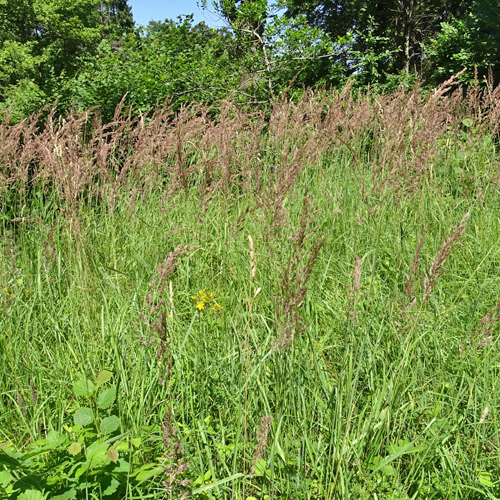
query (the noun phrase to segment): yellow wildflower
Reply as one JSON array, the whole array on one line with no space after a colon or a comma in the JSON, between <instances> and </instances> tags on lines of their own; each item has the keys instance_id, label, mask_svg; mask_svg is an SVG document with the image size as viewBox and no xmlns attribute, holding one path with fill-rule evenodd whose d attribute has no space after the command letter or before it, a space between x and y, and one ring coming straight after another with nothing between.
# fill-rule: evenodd
<instances>
[{"instance_id":1,"label":"yellow wildflower","mask_svg":"<svg viewBox=\"0 0 500 500\"><path fill-rule=\"evenodd\" d=\"M215 301L214 294L204 289L199 291L196 295L191 296L191 298L195 303L195 307L198 311L202 312L209 308L214 311L218 311L223 308L220 304Z\"/></svg>"}]
</instances>

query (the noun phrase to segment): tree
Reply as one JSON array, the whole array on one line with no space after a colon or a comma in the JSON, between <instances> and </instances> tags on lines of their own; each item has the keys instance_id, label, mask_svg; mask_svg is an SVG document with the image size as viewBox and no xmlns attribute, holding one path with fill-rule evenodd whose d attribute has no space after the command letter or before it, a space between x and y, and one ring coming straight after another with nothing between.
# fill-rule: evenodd
<instances>
[{"instance_id":1,"label":"tree","mask_svg":"<svg viewBox=\"0 0 500 500\"><path fill-rule=\"evenodd\" d=\"M83 110L94 105L99 108L105 121L110 120L118 103L126 95L125 105L131 107L133 113L144 112L158 104L168 101L173 109L179 109L180 105L195 101L211 104L229 96L238 83L239 72L236 59L230 51L232 44L232 35L225 31L221 32L208 27L203 23L194 26L190 15L179 22L151 22L148 27L127 37L119 47L111 39L105 40L93 57L82 60L82 68L68 86L71 92L70 100Z\"/></svg>"},{"instance_id":2,"label":"tree","mask_svg":"<svg viewBox=\"0 0 500 500\"><path fill-rule=\"evenodd\" d=\"M82 62L95 54L99 44L104 38L121 39L124 33L132 33L134 25L130 8L125 0L46 0L0 0L0 103L2 107L13 106L18 116L38 110L43 105L58 100L60 104L71 92L68 83L81 67Z\"/></svg>"},{"instance_id":3,"label":"tree","mask_svg":"<svg viewBox=\"0 0 500 500\"><path fill-rule=\"evenodd\" d=\"M441 29L434 38L429 41L425 48L428 58L427 70L428 76L433 82L438 82L443 80L465 68L468 68L461 76L462 81L469 82L474 80L476 68L480 77L485 77L491 69L495 83L500 82L500 25L498 21L500 17L500 0L476 0L469 13L461 18L455 18L441 24Z\"/></svg>"},{"instance_id":4,"label":"tree","mask_svg":"<svg viewBox=\"0 0 500 500\"><path fill-rule=\"evenodd\" d=\"M1 63L0 78L0 98L4 106L16 105L20 113L33 111L52 99L55 90L61 79L73 74L77 68L78 55L92 53L101 38L101 27L98 14L99 0L0 0L0 59Z\"/></svg>"},{"instance_id":5,"label":"tree","mask_svg":"<svg viewBox=\"0 0 500 500\"><path fill-rule=\"evenodd\" d=\"M105 26L104 33L107 36L121 37L125 33L130 33L134 27L134 22L132 12L127 0L107 0L98 8L101 16L101 23Z\"/></svg>"},{"instance_id":6,"label":"tree","mask_svg":"<svg viewBox=\"0 0 500 500\"><path fill-rule=\"evenodd\" d=\"M335 41L340 37L351 36L351 48L354 53L367 55L370 60L376 60L376 67L372 66L379 79L384 80L384 75L413 72L418 75L422 75L422 64L425 57L423 45L440 31L442 23L456 16L461 16L470 9L473 0L348 0L344 1L330 0L283 0L290 16L305 14L312 25L322 29ZM352 55L346 51L345 65L349 67ZM351 70L358 72L359 68L351 66Z\"/></svg>"},{"instance_id":7,"label":"tree","mask_svg":"<svg viewBox=\"0 0 500 500\"><path fill-rule=\"evenodd\" d=\"M305 16L283 17L283 10L280 3L263 0L212 0L213 5L226 21L234 34L236 45L239 49L239 59L241 68L240 91L246 93L251 101L258 102L266 102L286 90L298 90L305 86L313 86L319 84L338 84L344 77L338 63L342 49L338 43L335 47L322 30L310 26ZM207 6L207 0L203 4Z\"/></svg>"}]
</instances>

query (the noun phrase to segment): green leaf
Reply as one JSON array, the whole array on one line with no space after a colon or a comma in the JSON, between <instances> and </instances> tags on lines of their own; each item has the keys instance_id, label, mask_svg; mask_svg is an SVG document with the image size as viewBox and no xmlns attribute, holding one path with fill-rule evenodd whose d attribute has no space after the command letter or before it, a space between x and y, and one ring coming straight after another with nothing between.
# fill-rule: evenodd
<instances>
[{"instance_id":1,"label":"green leaf","mask_svg":"<svg viewBox=\"0 0 500 500\"><path fill-rule=\"evenodd\" d=\"M5 453L0 451L0 465L4 465L8 466L12 469L15 469L21 466L21 463L15 458Z\"/></svg>"},{"instance_id":2,"label":"green leaf","mask_svg":"<svg viewBox=\"0 0 500 500\"><path fill-rule=\"evenodd\" d=\"M191 492L192 495L196 495L214 488L218 488L221 485L239 478L243 476L243 474L241 473L237 473L228 477L221 479L209 484L196 489Z\"/></svg>"},{"instance_id":3,"label":"green leaf","mask_svg":"<svg viewBox=\"0 0 500 500\"><path fill-rule=\"evenodd\" d=\"M98 385L103 384L107 382L112 378L113 374L113 373L107 370L102 370L98 375L96 381L96 382Z\"/></svg>"},{"instance_id":4,"label":"green leaf","mask_svg":"<svg viewBox=\"0 0 500 500\"><path fill-rule=\"evenodd\" d=\"M94 419L93 413L91 408L85 407L81 407L74 413L73 417L75 425L80 425L85 426L90 424L93 423Z\"/></svg>"},{"instance_id":5,"label":"green leaf","mask_svg":"<svg viewBox=\"0 0 500 500\"><path fill-rule=\"evenodd\" d=\"M119 418L117 416L113 415L108 417L107 417L102 420L100 426L100 432L103 434L109 434L113 432L119 428L121 423Z\"/></svg>"},{"instance_id":6,"label":"green leaf","mask_svg":"<svg viewBox=\"0 0 500 500\"><path fill-rule=\"evenodd\" d=\"M118 463L117 464L113 469L113 473L117 474L122 473L124 473L129 474L131 469L130 463L123 459L118 459Z\"/></svg>"},{"instance_id":7,"label":"green leaf","mask_svg":"<svg viewBox=\"0 0 500 500\"><path fill-rule=\"evenodd\" d=\"M104 438L100 438L90 444L87 448L86 453L88 458L92 460L105 461L106 459L106 452L109 447L109 445Z\"/></svg>"},{"instance_id":8,"label":"green leaf","mask_svg":"<svg viewBox=\"0 0 500 500\"><path fill-rule=\"evenodd\" d=\"M6 489L9 484L14 478L10 472L3 470L5 471L0 471L0 487Z\"/></svg>"},{"instance_id":9,"label":"green leaf","mask_svg":"<svg viewBox=\"0 0 500 500\"><path fill-rule=\"evenodd\" d=\"M163 473L163 469L151 463L149 463L142 466L134 473L137 481L140 483L154 477L158 476Z\"/></svg>"},{"instance_id":10,"label":"green leaf","mask_svg":"<svg viewBox=\"0 0 500 500\"><path fill-rule=\"evenodd\" d=\"M82 379L77 381L73 385L73 391L76 396L89 397L92 395L95 389L93 382L87 379Z\"/></svg>"},{"instance_id":11,"label":"green leaf","mask_svg":"<svg viewBox=\"0 0 500 500\"><path fill-rule=\"evenodd\" d=\"M112 477L109 483L109 484L103 491L103 495L106 496L111 495L116 492L120 484L120 483L117 479L113 478Z\"/></svg>"},{"instance_id":12,"label":"green leaf","mask_svg":"<svg viewBox=\"0 0 500 500\"><path fill-rule=\"evenodd\" d=\"M47 435L47 444L52 447L56 447L62 445L66 440L66 436L63 434L57 431L51 430Z\"/></svg>"},{"instance_id":13,"label":"green leaf","mask_svg":"<svg viewBox=\"0 0 500 500\"><path fill-rule=\"evenodd\" d=\"M79 479L79 477L83 474L91 467L92 463L90 460L88 460L85 462L76 470L75 475L75 479ZM82 485L81 483L78 483L78 488L80 489Z\"/></svg>"},{"instance_id":14,"label":"green leaf","mask_svg":"<svg viewBox=\"0 0 500 500\"><path fill-rule=\"evenodd\" d=\"M386 476L391 476L395 475L396 472L393 466L387 463L384 463L384 461L383 457L377 456L372 459L371 464L371 469L375 471L375 472L379 471L381 472Z\"/></svg>"},{"instance_id":15,"label":"green leaf","mask_svg":"<svg viewBox=\"0 0 500 500\"><path fill-rule=\"evenodd\" d=\"M51 500L72 500L76 498L76 490L72 488L61 494L56 496L51 497Z\"/></svg>"},{"instance_id":16,"label":"green leaf","mask_svg":"<svg viewBox=\"0 0 500 500\"><path fill-rule=\"evenodd\" d=\"M372 460L373 472L382 471L386 475L391 475L395 474L395 470L389 464L403 455L418 453L426 449L424 446L414 446L412 442L400 440L395 444L389 445L389 450L391 454L384 458L376 457Z\"/></svg>"},{"instance_id":17,"label":"green leaf","mask_svg":"<svg viewBox=\"0 0 500 500\"><path fill-rule=\"evenodd\" d=\"M111 386L100 393L97 400L97 404L100 409L104 409L107 408L113 404L116 398L116 388L115 386Z\"/></svg>"},{"instance_id":18,"label":"green leaf","mask_svg":"<svg viewBox=\"0 0 500 500\"><path fill-rule=\"evenodd\" d=\"M489 472L485 471L480 471L479 474L479 482L483 485L490 488L494 487L494 483L493 483L491 474Z\"/></svg>"},{"instance_id":19,"label":"green leaf","mask_svg":"<svg viewBox=\"0 0 500 500\"><path fill-rule=\"evenodd\" d=\"M254 475L257 477L265 477L265 476L270 474L270 470L267 468L267 464L266 460L262 459L255 464L255 470Z\"/></svg>"},{"instance_id":20,"label":"green leaf","mask_svg":"<svg viewBox=\"0 0 500 500\"><path fill-rule=\"evenodd\" d=\"M68 447L68 451L71 455L75 456L81 452L81 448L82 449L80 444L76 442L74 442Z\"/></svg>"},{"instance_id":21,"label":"green leaf","mask_svg":"<svg viewBox=\"0 0 500 500\"><path fill-rule=\"evenodd\" d=\"M23 493L16 498L19 500L45 500L46 498L44 494L39 491L35 490L28 490Z\"/></svg>"}]
</instances>

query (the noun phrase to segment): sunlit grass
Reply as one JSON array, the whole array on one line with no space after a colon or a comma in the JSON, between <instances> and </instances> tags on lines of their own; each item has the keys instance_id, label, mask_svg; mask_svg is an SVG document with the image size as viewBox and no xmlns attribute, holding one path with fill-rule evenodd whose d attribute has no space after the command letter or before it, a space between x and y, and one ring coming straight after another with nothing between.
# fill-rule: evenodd
<instances>
[{"instance_id":1,"label":"sunlit grass","mask_svg":"<svg viewBox=\"0 0 500 500\"><path fill-rule=\"evenodd\" d=\"M135 467L164 460L189 464L173 481L175 496L190 488L196 498L386 498L497 498L500 494L498 401L500 369L498 338L500 275L500 212L496 147L485 132L444 142L415 186L403 195L390 175L390 185L379 187L370 158L359 141L350 146L359 152L356 159L340 143L309 164L300 165L289 190L266 206L274 184L288 190L275 171L278 153L264 153L261 166L279 179L258 185L232 176L221 188L205 193L198 182L188 183L168 200L158 185L132 205L127 191L118 192L114 204L84 202L67 211L56 193L37 196L37 189L19 205L3 206L0 278L0 355L0 442L11 450L26 451L51 430L63 431L81 404L72 385L83 377L93 381L104 370L111 372L118 391L113 409L128 440L142 438L129 460ZM116 498L164 498L170 475L164 471L139 484L130 481ZM469 218L447 254L442 250L466 214ZM81 498L104 498L103 490L80 490ZM26 203L29 220L12 221ZM445 258L438 270L433 262L441 256ZM192 480L188 486L179 486L183 477ZM178 438L184 452L172 447ZM164 422L171 411L171 428Z\"/></svg>"}]
</instances>

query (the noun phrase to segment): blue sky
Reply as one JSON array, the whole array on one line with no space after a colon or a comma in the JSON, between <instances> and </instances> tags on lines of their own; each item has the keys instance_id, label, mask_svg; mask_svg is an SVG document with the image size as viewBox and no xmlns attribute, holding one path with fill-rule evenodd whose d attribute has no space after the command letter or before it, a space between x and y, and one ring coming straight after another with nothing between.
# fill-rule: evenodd
<instances>
[{"instance_id":1,"label":"blue sky","mask_svg":"<svg viewBox=\"0 0 500 500\"><path fill-rule=\"evenodd\" d=\"M178 15L194 13L194 18L195 24L203 21L208 25L214 27L225 25L214 12L211 0L207 2L210 12L205 12L197 4L201 4L201 0L128 0L129 5L131 6L134 19L137 24L147 25L150 20L162 21L166 18L176 20Z\"/></svg>"}]
</instances>

